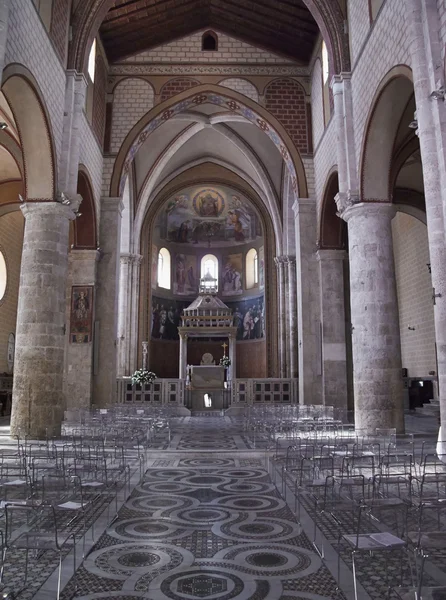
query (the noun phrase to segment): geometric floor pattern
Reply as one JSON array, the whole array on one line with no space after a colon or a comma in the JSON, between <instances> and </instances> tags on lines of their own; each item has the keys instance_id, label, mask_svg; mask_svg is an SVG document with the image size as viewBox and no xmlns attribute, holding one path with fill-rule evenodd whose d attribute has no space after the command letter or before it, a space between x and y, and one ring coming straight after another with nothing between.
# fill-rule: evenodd
<instances>
[{"instance_id":1,"label":"geometric floor pattern","mask_svg":"<svg viewBox=\"0 0 446 600\"><path fill-rule=\"evenodd\" d=\"M343 597L336 589L336 583L297 524L292 512L280 497L261 464L241 467L239 459L201 456L181 459L176 467L149 469L119 513L118 517L100 539L64 592L64 599L90 600L102 598L170 600L188 600L194 598L229 600L287 600L293 598L324 600Z\"/></svg>"}]
</instances>

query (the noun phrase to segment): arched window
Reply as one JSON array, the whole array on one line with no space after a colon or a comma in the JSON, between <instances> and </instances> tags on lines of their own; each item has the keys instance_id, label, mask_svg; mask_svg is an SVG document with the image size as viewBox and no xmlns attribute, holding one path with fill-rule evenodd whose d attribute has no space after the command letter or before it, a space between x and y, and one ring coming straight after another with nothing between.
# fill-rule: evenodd
<instances>
[{"instance_id":1,"label":"arched window","mask_svg":"<svg viewBox=\"0 0 446 600\"><path fill-rule=\"evenodd\" d=\"M324 114L325 126L329 121L331 116L330 97L330 84L329 80L330 70L329 57L327 47L323 40L321 53L322 63L323 92Z\"/></svg>"},{"instance_id":2,"label":"arched window","mask_svg":"<svg viewBox=\"0 0 446 600\"><path fill-rule=\"evenodd\" d=\"M171 259L169 251L165 248L161 248L159 252L158 257L158 286L167 289L171 289Z\"/></svg>"},{"instance_id":3,"label":"arched window","mask_svg":"<svg viewBox=\"0 0 446 600\"><path fill-rule=\"evenodd\" d=\"M7 268L5 258L1 250L0 251L0 302L4 297L6 292L7 282Z\"/></svg>"},{"instance_id":4,"label":"arched window","mask_svg":"<svg viewBox=\"0 0 446 600\"><path fill-rule=\"evenodd\" d=\"M202 257L201 264L200 289L203 291L218 291L218 260L213 254L208 254Z\"/></svg>"},{"instance_id":5,"label":"arched window","mask_svg":"<svg viewBox=\"0 0 446 600\"><path fill-rule=\"evenodd\" d=\"M92 44L89 56L88 65L88 73L91 80L94 84L95 77L96 57L96 39L94 39L92 43Z\"/></svg>"},{"instance_id":6,"label":"arched window","mask_svg":"<svg viewBox=\"0 0 446 600\"><path fill-rule=\"evenodd\" d=\"M212 32L205 32L202 37L202 51L217 51L218 49L218 38L216 34Z\"/></svg>"},{"instance_id":7,"label":"arched window","mask_svg":"<svg viewBox=\"0 0 446 600\"><path fill-rule=\"evenodd\" d=\"M258 258L258 253L256 249L252 248L248 252L246 256L246 285L247 289L251 289L257 286L259 281Z\"/></svg>"}]
</instances>

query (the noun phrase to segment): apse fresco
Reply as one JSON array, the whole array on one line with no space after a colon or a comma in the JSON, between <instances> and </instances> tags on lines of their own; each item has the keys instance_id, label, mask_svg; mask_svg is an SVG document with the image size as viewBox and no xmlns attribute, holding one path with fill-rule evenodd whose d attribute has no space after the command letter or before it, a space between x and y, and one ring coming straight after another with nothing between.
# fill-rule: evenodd
<instances>
[{"instance_id":1,"label":"apse fresco","mask_svg":"<svg viewBox=\"0 0 446 600\"><path fill-rule=\"evenodd\" d=\"M174 196L168 200L159 214L155 226L158 230L159 237L171 242L206 247L211 245L230 246L252 242L262 235L260 220L257 215L249 200L239 193L225 186L201 186L186 189L180 194Z\"/></svg>"},{"instance_id":2,"label":"apse fresco","mask_svg":"<svg viewBox=\"0 0 446 600\"><path fill-rule=\"evenodd\" d=\"M222 275L222 287L221 296L230 296L241 295L243 292L242 278L243 266L243 256L240 252L239 254L229 254L223 258Z\"/></svg>"},{"instance_id":3,"label":"apse fresco","mask_svg":"<svg viewBox=\"0 0 446 600\"><path fill-rule=\"evenodd\" d=\"M194 255L189 255L181 253L175 255L173 278L174 294L179 295L185 295L198 294L199 282L199 273L197 269L197 257Z\"/></svg>"},{"instance_id":4,"label":"apse fresco","mask_svg":"<svg viewBox=\"0 0 446 600\"><path fill-rule=\"evenodd\" d=\"M234 317L234 325L237 329L236 337L238 341L246 341L250 340L261 339L265 337L265 320L264 295L241 299L235 302L226 302L227 306L232 310ZM179 340L178 327L181 326L181 317L183 310L190 305L190 301L181 301L152 296L151 339L174 340Z\"/></svg>"}]
</instances>

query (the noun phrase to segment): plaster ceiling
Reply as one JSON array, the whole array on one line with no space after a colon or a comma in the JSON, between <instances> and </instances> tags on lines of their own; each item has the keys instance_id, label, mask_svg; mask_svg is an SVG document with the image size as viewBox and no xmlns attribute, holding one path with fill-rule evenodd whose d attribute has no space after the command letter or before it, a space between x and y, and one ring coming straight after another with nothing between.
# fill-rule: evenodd
<instances>
[{"instance_id":1,"label":"plaster ceiling","mask_svg":"<svg viewBox=\"0 0 446 600\"><path fill-rule=\"evenodd\" d=\"M17 180L21 179L21 174L16 162L7 149L0 145L0 182L11 180Z\"/></svg>"},{"instance_id":2,"label":"plaster ceiling","mask_svg":"<svg viewBox=\"0 0 446 600\"><path fill-rule=\"evenodd\" d=\"M101 37L110 62L116 62L136 53L168 43L206 27L215 28L227 34L305 64L309 62L319 30L314 18L302 0L115 0L104 20L100 29Z\"/></svg>"}]
</instances>

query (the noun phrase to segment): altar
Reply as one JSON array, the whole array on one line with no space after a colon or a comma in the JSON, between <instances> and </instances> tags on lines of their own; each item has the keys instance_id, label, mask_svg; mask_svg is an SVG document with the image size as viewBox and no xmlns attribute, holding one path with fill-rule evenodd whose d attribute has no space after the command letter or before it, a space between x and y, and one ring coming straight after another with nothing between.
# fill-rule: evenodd
<instances>
[{"instance_id":1,"label":"altar","mask_svg":"<svg viewBox=\"0 0 446 600\"><path fill-rule=\"evenodd\" d=\"M219 390L224 389L225 371L225 367L214 365L192 365L190 368L190 374L189 376L191 389L202 390Z\"/></svg>"}]
</instances>

